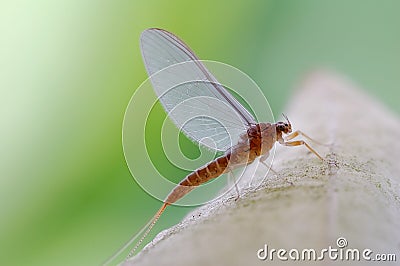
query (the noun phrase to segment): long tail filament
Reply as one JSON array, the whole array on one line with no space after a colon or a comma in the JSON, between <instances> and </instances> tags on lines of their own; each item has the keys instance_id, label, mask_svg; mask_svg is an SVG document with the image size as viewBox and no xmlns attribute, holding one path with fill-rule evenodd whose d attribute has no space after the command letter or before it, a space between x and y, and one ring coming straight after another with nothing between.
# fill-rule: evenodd
<instances>
[{"instance_id":1,"label":"long tail filament","mask_svg":"<svg viewBox=\"0 0 400 266\"><path fill-rule=\"evenodd\" d=\"M147 228L147 229L141 238L136 244L132 250L131 250L126 258L127 259L129 259L134 253L146 237L154 226L167 206L168 206L168 203L163 203L163 205L161 207L154 216L150 222L150 223Z\"/></svg>"},{"instance_id":2,"label":"long tail filament","mask_svg":"<svg viewBox=\"0 0 400 266\"><path fill-rule=\"evenodd\" d=\"M127 259L129 259L134 253L149 233L152 229L166 208L169 204L168 203L164 203L161 207L146 225L136 234L116 253L103 264L103 265L107 265L111 262L115 260L117 257L141 235L143 235L135 245L133 249L131 250L126 258Z\"/></svg>"}]
</instances>

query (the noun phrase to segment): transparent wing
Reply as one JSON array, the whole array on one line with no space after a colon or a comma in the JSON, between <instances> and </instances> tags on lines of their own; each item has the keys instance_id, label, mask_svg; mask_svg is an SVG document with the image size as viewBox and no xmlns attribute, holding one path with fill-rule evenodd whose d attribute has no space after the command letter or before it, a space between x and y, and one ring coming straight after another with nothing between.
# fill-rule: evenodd
<instances>
[{"instance_id":1,"label":"transparent wing","mask_svg":"<svg viewBox=\"0 0 400 266\"><path fill-rule=\"evenodd\" d=\"M159 29L148 29L141 34L141 47L144 63L155 91L162 105L175 125L191 139L209 148L224 151L237 142L240 135L251 125L256 123L254 118L213 76L205 67L187 45L172 33Z\"/></svg>"}]
</instances>

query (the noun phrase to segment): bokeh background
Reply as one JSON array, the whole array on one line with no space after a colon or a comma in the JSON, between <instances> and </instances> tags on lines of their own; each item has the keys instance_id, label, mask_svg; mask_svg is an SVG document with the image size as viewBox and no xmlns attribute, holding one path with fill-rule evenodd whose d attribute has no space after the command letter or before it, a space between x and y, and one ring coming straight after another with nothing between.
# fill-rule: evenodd
<instances>
[{"instance_id":1,"label":"bokeh background","mask_svg":"<svg viewBox=\"0 0 400 266\"><path fill-rule=\"evenodd\" d=\"M251 76L265 92L275 113L280 113L298 81L312 69L324 67L343 73L396 112L400 111L399 99L400 69L400 1L343 0L333 1L306 0L300 1L154 1L0 1L0 235L0 265L99 265L143 226L159 207L160 203L140 189L131 176L124 160L121 135L124 112L131 96L146 77L139 49L139 36L141 31L149 27L161 27L173 32L186 41L200 58L220 61L236 66ZM170 207L156 227L154 233L179 221L191 209L182 207ZM161 138L155 134L147 137L155 140L149 144L156 148ZM171 168L167 173L180 179L183 172Z\"/></svg>"}]
</instances>

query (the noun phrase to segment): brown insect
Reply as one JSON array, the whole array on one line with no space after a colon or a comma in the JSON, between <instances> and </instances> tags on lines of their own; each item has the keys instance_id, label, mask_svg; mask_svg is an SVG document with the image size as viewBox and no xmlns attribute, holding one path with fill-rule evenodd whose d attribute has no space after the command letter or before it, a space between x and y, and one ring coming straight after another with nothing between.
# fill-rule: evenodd
<instances>
[{"instance_id":1,"label":"brown insect","mask_svg":"<svg viewBox=\"0 0 400 266\"><path fill-rule=\"evenodd\" d=\"M286 121L274 123L257 123L254 117L222 86L217 83L215 79L186 44L173 34L161 29L148 29L141 34L141 42L142 54L149 77L160 70L171 65L186 62L194 62L190 70L191 74L200 80L209 82L197 82L193 85L182 84L175 89L167 92L161 85L163 80L151 80L154 88L165 110L177 126L191 139L199 143L204 136L211 138L217 145L214 149L225 152L224 154L188 175L169 193L161 207L142 231L145 230L142 236L131 251L127 258L131 257L156 223L167 206L176 202L198 186L231 171L236 168L245 166L252 163L258 158L263 162L267 159L273 146L277 142L285 146L295 146L304 145L321 160L324 159L303 140L290 141L300 135L312 139L299 130L292 132L292 127L288 118L284 115ZM197 96L212 97L230 106L234 112L223 114L223 119L230 122L236 118L236 122L228 123L231 127L237 125L237 117L240 117L240 127L236 145L231 146L223 127L214 123L211 119L200 117L191 120L191 125L185 124L186 120L181 118L179 112L170 112L179 103L176 99L184 100ZM205 105L208 113L219 112L219 108L206 100L200 103ZM112 260L124 250L126 246L115 255Z\"/></svg>"}]
</instances>

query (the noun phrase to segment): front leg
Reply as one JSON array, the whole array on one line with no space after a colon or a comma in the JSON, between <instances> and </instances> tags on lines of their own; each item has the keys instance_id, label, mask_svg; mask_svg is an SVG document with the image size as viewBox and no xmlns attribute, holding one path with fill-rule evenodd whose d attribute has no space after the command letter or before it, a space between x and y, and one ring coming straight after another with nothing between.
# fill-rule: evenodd
<instances>
[{"instance_id":1,"label":"front leg","mask_svg":"<svg viewBox=\"0 0 400 266\"><path fill-rule=\"evenodd\" d=\"M299 130L297 130L288 135L283 139L286 141L288 141L300 135L301 136L302 136L315 143L319 145L325 146L329 146L329 145L321 143L321 142L315 140L307 135L303 132Z\"/></svg>"},{"instance_id":2,"label":"front leg","mask_svg":"<svg viewBox=\"0 0 400 266\"><path fill-rule=\"evenodd\" d=\"M306 142L302 140L294 141L287 141L282 139L280 142L279 140L280 144L281 144L285 146L297 146L304 145L320 159L323 161L325 160L312 148Z\"/></svg>"}]
</instances>

